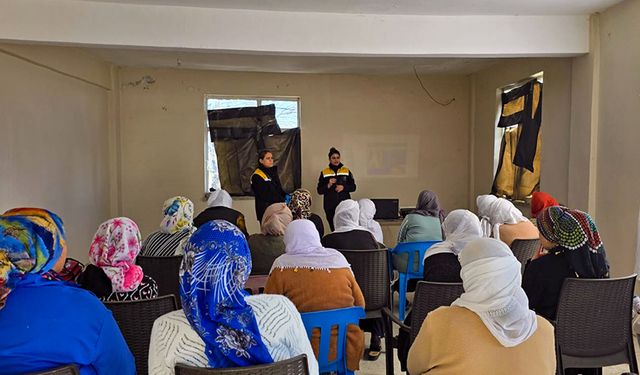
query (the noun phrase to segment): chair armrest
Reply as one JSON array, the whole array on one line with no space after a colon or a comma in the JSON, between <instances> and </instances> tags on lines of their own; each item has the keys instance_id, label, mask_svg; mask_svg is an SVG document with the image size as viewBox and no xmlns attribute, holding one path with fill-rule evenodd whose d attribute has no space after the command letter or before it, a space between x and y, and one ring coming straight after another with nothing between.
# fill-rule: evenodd
<instances>
[{"instance_id":1,"label":"chair armrest","mask_svg":"<svg viewBox=\"0 0 640 375\"><path fill-rule=\"evenodd\" d=\"M410 334L410 327L405 324L397 317L387 308L386 307L382 309L382 313L384 317L388 319L393 323L397 324L399 326L400 330L404 331L409 334Z\"/></svg>"}]
</instances>

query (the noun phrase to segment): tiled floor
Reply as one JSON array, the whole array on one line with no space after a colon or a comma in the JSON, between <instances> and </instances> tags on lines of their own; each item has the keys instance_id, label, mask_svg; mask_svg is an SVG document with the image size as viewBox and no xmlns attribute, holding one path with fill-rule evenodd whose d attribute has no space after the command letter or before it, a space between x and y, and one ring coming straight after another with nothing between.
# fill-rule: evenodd
<instances>
[{"instance_id":1,"label":"tiled floor","mask_svg":"<svg viewBox=\"0 0 640 375\"><path fill-rule=\"evenodd\" d=\"M385 355L384 340L383 343L383 352L376 361L368 361L362 360L360 363L360 371L356 372L356 374L363 375L385 375L386 368L385 363ZM629 371L628 365L620 365L616 366L606 367L603 372L603 375L619 375L625 372ZM395 374L404 375L405 373L400 371L400 365L395 354L394 359ZM370 336L367 332L365 335L365 341L367 347L368 345ZM636 345L636 355L638 358L639 349L636 341L634 341ZM397 306L395 308L397 312Z\"/></svg>"}]
</instances>

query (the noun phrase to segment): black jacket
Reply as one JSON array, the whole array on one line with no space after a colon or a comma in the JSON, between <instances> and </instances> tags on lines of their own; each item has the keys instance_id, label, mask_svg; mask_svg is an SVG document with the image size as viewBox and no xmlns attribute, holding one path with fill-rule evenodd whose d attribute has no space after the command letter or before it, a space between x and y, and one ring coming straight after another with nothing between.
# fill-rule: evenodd
<instances>
[{"instance_id":1,"label":"black jacket","mask_svg":"<svg viewBox=\"0 0 640 375\"><path fill-rule=\"evenodd\" d=\"M266 168L260 165L255 171L251 178L251 184L252 190L255 196L255 207L257 219L261 221L265 210L270 204L281 202L285 202L286 193L282 189L276 166L270 168Z\"/></svg>"},{"instance_id":2,"label":"black jacket","mask_svg":"<svg viewBox=\"0 0 640 375\"><path fill-rule=\"evenodd\" d=\"M243 214L234 209L222 206L216 206L207 208L194 218L193 223L196 228L198 228L209 221L216 220L225 220L235 225L248 237L245 221Z\"/></svg>"},{"instance_id":3,"label":"black jacket","mask_svg":"<svg viewBox=\"0 0 640 375\"><path fill-rule=\"evenodd\" d=\"M337 166L330 165L321 171L318 182L317 189L318 194L324 195L324 207L325 211L334 211L338 204L342 201L351 198L350 193L356 191L356 185L352 174L348 168L341 163ZM344 185L344 190L338 194L335 189L336 185ZM332 178L336 178L336 184L332 185L331 188L328 188L329 180Z\"/></svg>"}]
</instances>

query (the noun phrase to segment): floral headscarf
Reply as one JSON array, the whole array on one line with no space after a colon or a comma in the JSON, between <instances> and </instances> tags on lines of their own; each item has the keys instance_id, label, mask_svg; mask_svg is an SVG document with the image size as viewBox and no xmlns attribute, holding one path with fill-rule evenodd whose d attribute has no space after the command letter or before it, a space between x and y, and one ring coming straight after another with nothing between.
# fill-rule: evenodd
<instances>
[{"instance_id":1,"label":"floral headscarf","mask_svg":"<svg viewBox=\"0 0 640 375\"><path fill-rule=\"evenodd\" d=\"M537 215L537 224L541 235L550 242L554 243L567 250L565 254L567 260L579 277L588 278L603 278L608 276L609 268L604 247L595 224L589 215L582 211L559 206L550 206Z\"/></svg>"},{"instance_id":2,"label":"floral headscarf","mask_svg":"<svg viewBox=\"0 0 640 375\"><path fill-rule=\"evenodd\" d=\"M8 211L0 217L0 309L4 306L7 296L25 274L30 273L43 274L50 270L55 264L63 253L66 246L65 234L62 221L58 216L47 210L35 208L19 208Z\"/></svg>"},{"instance_id":3,"label":"floral headscarf","mask_svg":"<svg viewBox=\"0 0 640 375\"><path fill-rule=\"evenodd\" d=\"M291 198L288 206L292 213L294 219L308 219L311 215L311 194L308 190L304 189L297 189L291 194Z\"/></svg>"},{"instance_id":4,"label":"floral headscarf","mask_svg":"<svg viewBox=\"0 0 640 375\"><path fill-rule=\"evenodd\" d=\"M101 224L95 234L89 250L89 256L91 263L103 270L107 276L111 280L113 292L127 292L134 291L140 284L144 275L142 268L134 264L141 247L141 237L137 224L130 219L125 217L118 217L107 221Z\"/></svg>"},{"instance_id":5,"label":"floral headscarf","mask_svg":"<svg viewBox=\"0 0 640 375\"><path fill-rule=\"evenodd\" d=\"M190 229L193 225L194 205L187 197L177 196L164 201L163 208L164 217L160 226L160 231L169 234L173 234L188 228Z\"/></svg>"},{"instance_id":6,"label":"floral headscarf","mask_svg":"<svg viewBox=\"0 0 640 375\"><path fill-rule=\"evenodd\" d=\"M274 362L262 340L253 310L245 300L247 294L244 287L251 270L251 259L249 247L243 234L237 227L223 220L214 220L202 225L191 237L186 247L180 273L180 293L185 314L191 325L205 343L209 366L219 368L247 366Z\"/></svg>"}]
</instances>

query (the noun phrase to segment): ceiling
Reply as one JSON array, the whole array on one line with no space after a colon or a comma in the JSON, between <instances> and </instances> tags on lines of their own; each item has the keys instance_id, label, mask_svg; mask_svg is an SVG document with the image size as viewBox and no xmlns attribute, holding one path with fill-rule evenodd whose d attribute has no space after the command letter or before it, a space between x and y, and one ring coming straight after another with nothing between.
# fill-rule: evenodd
<instances>
[{"instance_id":1,"label":"ceiling","mask_svg":"<svg viewBox=\"0 0 640 375\"><path fill-rule=\"evenodd\" d=\"M287 73L324 73L329 74L338 73L361 74L407 74L413 72L413 65L420 74L470 74L495 64L498 59L464 58L417 58L383 57L311 56L299 56L204 52L194 52L159 50L102 48L84 48L88 53L101 59L122 66L176 68L210 70L266 72Z\"/></svg>"},{"instance_id":2,"label":"ceiling","mask_svg":"<svg viewBox=\"0 0 640 375\"><path fill-rule=\"evenodd\" d=\"M128 4L180 6L211 8L279 11L371 14L404 15L584 15L602 11L622 0L352 0L348 1L342 0L81 0L85 1L119 3Z\"/></svg>"}]
</instances>

